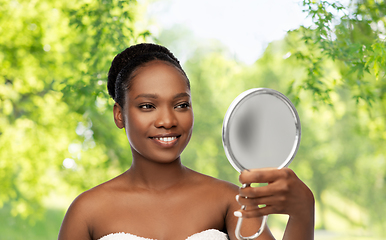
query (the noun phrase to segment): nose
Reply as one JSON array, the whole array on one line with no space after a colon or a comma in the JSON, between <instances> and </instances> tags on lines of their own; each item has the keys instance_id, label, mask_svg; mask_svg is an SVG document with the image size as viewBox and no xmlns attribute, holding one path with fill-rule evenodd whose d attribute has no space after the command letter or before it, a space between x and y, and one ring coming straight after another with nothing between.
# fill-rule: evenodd
<instances>
[{"instance_id":1,"label":"nose","mask_svg":"<svg viewBox=\"0 0 386 240\"><path fill-rule=\"evenodd\" d=\"M158 112L156 121L155 121L154 125L158 128L162 128L169 129L174 127L177 126L177 119L173 110L174 109L160 109Z\"/></svg>"}]
</instances>

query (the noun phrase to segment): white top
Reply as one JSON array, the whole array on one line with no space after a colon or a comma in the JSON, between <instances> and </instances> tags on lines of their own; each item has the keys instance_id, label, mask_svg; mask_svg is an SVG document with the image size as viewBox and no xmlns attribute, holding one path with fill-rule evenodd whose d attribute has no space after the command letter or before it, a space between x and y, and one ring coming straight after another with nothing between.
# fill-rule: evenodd
<instances>
[{"instance_id":1,"label":"white top","mask_svg":"<svg viewBox=\"0 0 386 240\"><path fill-rule=\"evenodd\" d=\"M186 239L187 240L228 240L227 234L215 229L208 229L210 230L206 230L199 233L194 234ZM154 240L156 239L152 239L140 237L129 233L125 233L121 232L122 233L112 233L101 238L98 240Z\"/></svg>"}]
</instances>

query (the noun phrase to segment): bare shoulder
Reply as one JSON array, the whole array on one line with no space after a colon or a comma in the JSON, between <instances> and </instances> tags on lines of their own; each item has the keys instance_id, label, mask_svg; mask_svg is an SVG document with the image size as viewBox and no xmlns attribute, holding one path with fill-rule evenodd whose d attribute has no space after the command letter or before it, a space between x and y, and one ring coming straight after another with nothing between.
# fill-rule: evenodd
<instances>
[{"instance_id":1,"label":"bare shoulder","mask_svg":"<svg viewBox=\"0 0 386 240\"><path fill-rule=\"evenodd\" d=\"M118 177L97 186L80 194L71 204L67 211L61 226L59 234L59 240L70 239L91 239L92 233L93 220L96 219L94 215L97 211L96 210L101 208L109 198L111 192L113 192L119 189L120 175Z\"/></svg>"},{"instance_id":2,"label":"bare shoulder","mask_svg":"<svg viewBox=\"0 0 386 240\"><path fill-rule=\"evenodd\" d=\"M239 187L236 185L227 181L219 179L203 174L196 172L193 171L194 175L194 178L200 186L204 186L205 189L212 192L213 194L220 195L222 199L228 199L232 201L232 203L239 191Z\"/></svg>"},{"instance_id":3,"label":"bare shoulder","mask_svg":"<svg viewBox=\"0 0 386 240\"><path fill-rule=\"evenodd\" d=\"M97 206L103 203L113 192L118 191L121 187L122 189L121 179L121 175L117 177L101 184L86 191L79 195L73 202L70 207L71 210L71 208L75 208L80 211L85 211L89 212L90 209L99 207Z\"/></svg>"}]
</instances>

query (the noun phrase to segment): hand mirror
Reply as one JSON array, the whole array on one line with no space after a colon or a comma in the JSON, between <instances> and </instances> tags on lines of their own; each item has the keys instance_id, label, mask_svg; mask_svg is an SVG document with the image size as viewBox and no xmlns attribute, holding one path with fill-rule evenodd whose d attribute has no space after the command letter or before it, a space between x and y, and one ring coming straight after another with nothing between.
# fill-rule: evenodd
<instances>
[{"instance_id":1,"label":"hand mirror","mask_svg":"<svg viewBox=\"0 0 386 240\"><path fill-rule=\"evenodd\" d=\"M242 93L233 101L228 109L224 118L222 137L224 149L227 157L229 161L236 170L240 172L244 170L258 168L276 168L280 169L289 165L295 156L299 146L301 134L301 129L299 117L294 106L286 96L276 90L265 88L254 88L246 91ZM262 233L268 217L264 215L262 225L256 234L248 237L241 236L240 231L242 218L239 218L236 228L236 236L239 240L246 239L255 239ZM248 184L243 184L242 188L250 185ZM241 209L245 209L244 205Z\"/></svg>"}]
</instances>

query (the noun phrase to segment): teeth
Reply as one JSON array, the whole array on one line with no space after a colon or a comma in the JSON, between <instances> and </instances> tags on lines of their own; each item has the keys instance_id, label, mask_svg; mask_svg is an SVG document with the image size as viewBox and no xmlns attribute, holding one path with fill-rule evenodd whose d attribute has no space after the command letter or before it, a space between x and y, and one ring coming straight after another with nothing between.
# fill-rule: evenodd
<instances>
[{"instance_id":1,"label":"teeth","mask_svg":"<svg viewBox=\"0 0 386 240\"><path fill-rule=\"evenodd\" d=\"M161 137L159 138L155 138L155 139L166 142L172 141L176 139L176 137Z\"/></svg>"}]
</instances>

